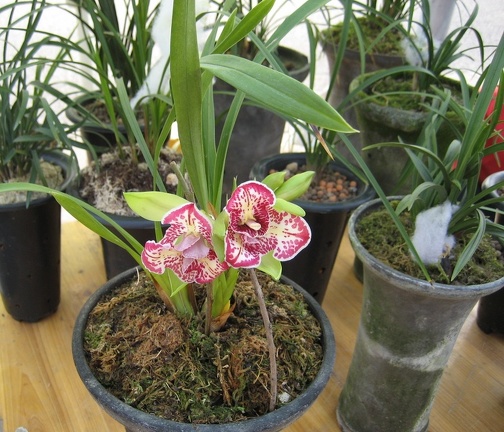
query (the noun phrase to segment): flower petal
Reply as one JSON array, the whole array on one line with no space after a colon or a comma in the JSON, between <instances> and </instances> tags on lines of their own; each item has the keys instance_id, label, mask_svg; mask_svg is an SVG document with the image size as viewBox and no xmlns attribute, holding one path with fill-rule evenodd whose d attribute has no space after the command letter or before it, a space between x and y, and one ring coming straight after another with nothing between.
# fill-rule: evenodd
<instances>
[{"instance_id":1,"label":"flower petal","mask_svg":"<svg viewBox=\"0 0 504 432\"><path fill-rule=\"evenodd\" d=\"M269 208L274 205L276 199L273 191L263 184L255 181L251 181L243 183L237 187L226 204L225 211L229 214L230 218L229 224L231 229L236 232L246 233L250 236L261 236L265 234L269 225Z\"/></svg>"},{"instance_id":2,"label":"flower petal","mask_svg":"<svg viewBox=\"0 0 504 432\"><path fill-rule=\"evenodd\" d=\"M148 270L153 273L159 274L163 274L166 268L171 268L175 265L179 258L179 253L172 249L170 244L157 243L154 241L147 241L141 255L142 262L147 269Z\"/></svg>"},{"instance_id":3,"label":"flower petal","mask_svg":"<svg viewBox=\"0 0 504 432\"><path fill-rule=\"evenodd\" d=\"M295 256L308 245L311 239L311 231L307 222L301 217L293 215L287 212L278 212L275 210L270 210L270 227L266 236L273 236L276 240L276 246L274 250L274 257L281 261L291 260Z\"/></svg>"},{"instance_id":4,"label":"flower petal","mask_svg":"<svg viewBox=\"0 0 504 432\"><path fill-rule=\"evenodd\" d=\"M235 268L253 268L258 266L261 261L261 257L274 249L276 245L276 242L274 238L259 237L251 237L247 235L228 230L228 231L225 237L225 259L228 264Z\"/></svg>"}]
</instances>

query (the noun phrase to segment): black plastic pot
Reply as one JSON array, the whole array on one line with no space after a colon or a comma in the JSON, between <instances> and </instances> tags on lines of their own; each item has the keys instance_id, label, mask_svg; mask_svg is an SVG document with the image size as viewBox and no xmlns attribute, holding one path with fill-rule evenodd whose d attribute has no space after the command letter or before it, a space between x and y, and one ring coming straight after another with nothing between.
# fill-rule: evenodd
<instances>
[{"instance_id":1,"label":"black plastic pot","mask_svg":"<svg viewBox=\"0 0 504 432\"><path fill-rule=\"evenodd\" d=\"M100 237L107 280L139 264L133 259L129 253L119 246ZM144 245L147 240L155 240L155 233L154 222L135 216L123 216L105 212L104 213L124 229L137 240L140 244ZM77 198L82 199L79 193L79 179L77 179L69 185L68 193ZM118 233L107 221L98 218L100 222L113 232Z\"/></svg>"},{"instance_id":2,"label":"black plastic pot","mask_svg":"<svg viewBox=\"0 0 504 432\"><path fill-rule=\"evenodd\" d=\"M229 194L232 189L233 180L236 176L238 184L247 180L254 163L263 158L279 153L286 122L285 119L267 110L252 104L246 99L238 115L231 137L226 160L224 183L224 192ZM220 138L223 126L234 95L228 92L234 93L235 89L223 81L217 80L214 86L214 98L216 122L216 138ZM289 68L289 75L301 82L305 79L309 71L309 66L307 57L297 51L279 46L278 53L284 65Z\"/></svg>"},{"instance_id":3,"label":"black plastic pot","mask_svg":"<svg viewBox=\"0 0 504 432\"><path fill-rule=\"evenodd\" d=\"M494 293L481 298L478 304L476 321L480 329L487 334L494 333L504 333L504 287ZM504 171L499 171L486 178L482 184L482 188L486 189L500 182L504 181ZM501 225L504 225L504 215L495 212L495 222ZM495 205L499 210L504 211L504 201ZM498 192L492 192L492 197L499 197Z\"/></svg>"},{"instance_id":4,"label":"black plastic pot","mask_svg":"<svg viewBox=\"0 0 504 432\"><path fill-rule=\"evenodd\" d=\"M322 302L324 297L334 264L350 213L360 205L374 197L374 190L366 183L359 181L358 197L346 201L333 203L320 203L298 200L294 202L306 211L305 219L308 223L312 232L312 239L309 245L304 249L293 259L282 263L283 274L305 288L317 301ZM301 166L306 163L305 153L284 153L262 160L255 165L251 173L251 178L262 179L273 169L280 171L284 169L289 162L296 162ZM331 163L331 167L344 174L350 179L357 180L353 174L341 164Z\"/></svg>"},{"instance_id":5,"label":"black plastic pot","mask_svg":"<svg viewBox=\"0 0 504 432\"><path fill-rule=\"evenodd\" d=\"M327 384L333 369L336 355L334 337L330 322L319 304L310 297L303 289L284 277L283 282L291 284L294 288L303 294L312 312L322 326L322 341L324 349L324 356L320 371L305 392L290 403L274 411L263 416L241 422L226 424L186 424L160 418L136 409L126 404L109 393L98 381L92 373L88 365L83 347L84 331L89 314L102 296L122 283L137 277L137 267L121 274L109 281L95 292L88 300L78 315L73 333L72 350L75 365L84 384L93 397L102 407L110 415L126 427L126 432L153 432L160 431L183 432L272 432L281 430L299 418L312 404Z\"/></svg>"},{"instance_id":6,"label":"black plastic pot","mask_svg":"<svg viewBox=\"0 0 504 432\"><path fill-rule=\"evenodd\" d=\"M103 255L107 280L125 271L138 264L124 249L108 241L101 238L102 251ZM154 223L139 217L134 217L120 216L106 213L110 217L136 239L139 243L143 245L149 240L155 240L155 234ZM115 231L111 226L104 221L102 221L110 230Z\"/></svg>"},{"instance_id":7,"label":"black plastic pot","mask_svg":"<svg viewBox=\"0 0 504 432\"><path fill-rule=\"evenodd\" d=\"M49 196L32 200L27 208L25 203L0 205L0 290L5 309L17 321L36 322L56 312L60 301L60 256L61 208L54 198ZM48 153L43 156L44 160L61 166L65 172L65 181L59 189L64 190L76 174L76 167L71 162L68 156L56 153Z\"/></svg>"},{"instance_id":8,"label":"black plastic pot","mask_svg":"<svg viewBox=\"0 0 504 432\"><path fill-rule=\"evenodd\" d=\"M82 137L86 141L91 145L98 156L103 153L110 151L117 146L117 140L113 129L111 125L102 125L90 121L86 121L86 118L79 110L72 106L71 106L66 109L65 113L68 119L75 124L80 124L79 130ZM124 125L118 125L117 128L119 133L127 140L127 131ZM87 146L83 144L82 148L88 150L88 161L90 162L94 159ZM140 127L143 133L145 127L140 123Z\"/></svg>"}]
</instances>

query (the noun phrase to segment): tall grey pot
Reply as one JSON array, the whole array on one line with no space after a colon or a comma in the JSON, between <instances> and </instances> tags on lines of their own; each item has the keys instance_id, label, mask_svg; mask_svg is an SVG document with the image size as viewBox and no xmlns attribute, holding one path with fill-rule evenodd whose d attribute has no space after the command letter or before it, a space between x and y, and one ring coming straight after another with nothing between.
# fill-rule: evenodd
<instances>
[{"instance_id":1,"label":"tall grey pot","mask_svg":"<svg viewBox=\"0 0 504 432\"><path fill-rule=\"evenodd\" d=\"M428 430L429 417L442 375L461 328L479 298L495 291L504 284L504 278L484 285L462 286L434 284L405 275L383 264L367 252L357 238L355 229L361 218L381 206L380 200L373 200L357 209L349 220L349 230L350 240L357 256L362 260L364 267L364 290L360 326L352 360L345 385L340 396L337 412L338 421L343 431L360 432L419 432Z\"/></svg>"},{"instance_id":2,"label":"tall grey pot","mask_svg":"<svg viewBox=\"0 0 504 432\"><path fill-rule=\"evenodd\" d=\"M375 98L371 97L366 90L355 92L353 99L357 116L357 126L363 147L378 143L397 142L399 137L403 143L416 144L429 115L427 112L403 109L379 104L375 102ZM400 185L402 171L409 161L409 156L403 149L384 146L364 152L363 157L373 174L386 194L407 194L411 189L411 176ZM437 144L442 157L452 141L459 138L464 130L464 124L454 112L448 111L445 119L440 126L436 134ZM350 92L354 92L364 81L372 77L377 72L372 72L357 76L350 84ZM446 79L442 83L456 85L455 81ZM455 131L459 131L458 135Z\"/></svg>"},{"instance_id":3,"label":"tall grey pot","mask_svg":"<svg viewBox=\"0 0 504 432\"><path fill-rule=\"evenodd\" d=\"M398 55L374 54L366 54L364 66L362 63L359 51L350 49L345 49L344 55L339 70L335 72L336 57L338 50L338 44L330 41L324 41L322 48L328 60L329 72L331 77L335 74L334 84L328 99L330 104L334 107L338 109L343 100L349 95L351 82L362 73L372 72L383 69L388 69L403 65L404 61L403 57ZM356 110L352 107L345 108L340 112L345 120L352 126L357 129L358 127ZM360 134L353 134L348 137L354 146L359 150L362 148ZM351 160L353 159L346 149L341 149L342 153Z\"/></svg>"}]
</instances>

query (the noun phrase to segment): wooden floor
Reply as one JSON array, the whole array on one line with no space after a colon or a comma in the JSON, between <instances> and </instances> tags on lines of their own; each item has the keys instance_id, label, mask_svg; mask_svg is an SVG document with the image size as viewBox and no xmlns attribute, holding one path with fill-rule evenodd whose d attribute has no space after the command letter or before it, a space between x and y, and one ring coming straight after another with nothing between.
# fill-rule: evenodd
<instances>
[{"instance_id":1,"label":"wooden floor","mask_svg":"<svg viewBox=\"0 0 504 432\"><path fill-rule=\"evenodd\" d=\"M73 221L63 225L62 255L62 300L57 314L39 323L31 324L15 322L0 305L0 417L3 421L4 432L13 432L19 427L24 427L29 432L101 432L124 431L122 427L102 411L87 392L74 369L71 353L71 335L76 314L90 294L105 281L99 238ZM446 371L432 412L429 430L433 432L504 432L504 336L483 334L476 325L473 311L463 328ZM337 358L331 378L324 392L304 416L289 428L288 432L315 432L338 431L335 414L339 394L344 383L351 358L359 318L362 288L352 273L353 253L345 236L332 276L331 282L323 306L332 323L337 343Z\"/></svg>"}]
</instances>

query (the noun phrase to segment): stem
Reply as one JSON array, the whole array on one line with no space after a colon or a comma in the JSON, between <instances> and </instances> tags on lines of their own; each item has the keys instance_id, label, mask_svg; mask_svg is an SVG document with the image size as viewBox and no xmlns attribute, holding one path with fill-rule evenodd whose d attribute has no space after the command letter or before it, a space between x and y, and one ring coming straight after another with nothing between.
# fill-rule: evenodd
<instances>
[{"instance_id":1,"label":"stem","mask_svg":"<svg viewBox=\"0 0 504 432\"><path fill-rule=\"evenodd\" d=\"M213 297L213 287L211 283L207 283L209 284L206 284L206 300L205 323L205 333L208 337L209 336L211 331L212 317Z\"/></svg>"},{"instance_id":2,"label":"stem","mask_svg":"<svg viewBox=\"0 0 504 432\"><path fill-rule=\"evenodd\" d=\"M277 393L277 374L276 351L273 336L272 325L268 313L264 299L264 296L256 274L254 269L249 269L249 273L255 290L261 313L265 329L269 354L270 366L270 402L269 411L273 411L276 405Z\"/></svg>"}]
</instances>

